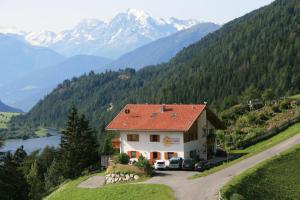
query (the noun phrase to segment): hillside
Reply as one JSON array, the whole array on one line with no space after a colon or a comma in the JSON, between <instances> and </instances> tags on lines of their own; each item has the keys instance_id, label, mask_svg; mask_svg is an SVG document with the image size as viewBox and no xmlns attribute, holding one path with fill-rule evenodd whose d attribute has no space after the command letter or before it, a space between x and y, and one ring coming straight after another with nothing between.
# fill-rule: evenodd
<instances>
[{"instance_id":1,"label":"hillside","mask_svg":"<svg viewBox=\"0 0 300 200\"><path fill-rule=\"evenodd\" d=\"M21 41L16 36L10 35L5 35L0 33L0 63L1 67L0 82L0 86L4 85L3 84L12 82L13 80L21 77L31 72L48 66L53 65L64 60L63 56L49 49L45 48L32 46L28 44Z\"/></svg>"},{"instance_id":2,"label":"hillside","mask_svg":"<svg viewBox=\"0 0 300 200\"><path fill-rule=\"evenodd\" d=\"M300 146L298 145L285 153L267 161L247 171L236 177L226 185L223 189L223 195L224 199L253 199L260 200L271 199L275 200L288 199L300 199L300 187L298 183L300 176L300 171L298 166L300 165Z\"/></svg>"},{"instance_id":3,"label":"hillside","mask_svg":"<svg viewBox=\"0 0 300 200\"><path fill-rule=\"evenodd\" d=\"M32 127L39 125L61 127L71 106L76 105L82 113L86 113L94 126L100 127L107 123L120 109L126 103L138 103L142 102L153 103L199 103L207 100L211 107L218 111L247 100L259 97L261 93L269 89L274 92L275 97L298 93L300 89L300 47L300 2L295 0L288 1L278 0L270 5L250 13L225 25L217 31L210 34L198 42L184 49L173 59L165 64L145 68L136 72L132 70L86 75L71 81L66 81L58 86L55 90L36 105L27 115L17 118L12 122ZM110 102L114 107L108 110ZM248 96L249 91L257 91Z\"/></svg>"},{"instance_id":4,"label":"hillside","mask_svg":"<svg viewBox=\"0 0 300 200\"><path fill-rule=\"evenodd\" d=\"M104 66L113 60L109 60L111 59L96 56L84 55L77 55L58 63L30 73L26 75L21 78L17 79L12 83L0 87L0 98L4 99L12 105L19 107L25 111L27 111L31 108L41 99L46 95L52 91L58 84L66 79L70 79L83 74L88 73L93 70L100 70L104 71Z\"/></svg>"},{"instance_id":5,"label":"hillside","mask_svg":"<svg viewBox=\"0 0 300 200\"><path fill-rule=\"evenodd\" d=\"M198 41L205 36L210 33L218 29L220 26L213 23L200 23L185 30L183 30L167 37L159 39L151 43L138 48L130 52L123 55L115 61L109 64L109 67L114 69L130 67L131 68L139 69L144 66L153 65L169 61L173 57L181 50L185 47L189 46L189 45Z\"/></svg>"},{"instance_id":6,"label":"hillside","mask_svg":"<svg viewBox=\"0 0 300 200\"><path fill-rule=\"evenodd\" d=\"M24 112L22 110L15 108L12 107L5 104L1 101L0 102L0 112L14 112L19 113Z\"/></svg>"}]
</instances>

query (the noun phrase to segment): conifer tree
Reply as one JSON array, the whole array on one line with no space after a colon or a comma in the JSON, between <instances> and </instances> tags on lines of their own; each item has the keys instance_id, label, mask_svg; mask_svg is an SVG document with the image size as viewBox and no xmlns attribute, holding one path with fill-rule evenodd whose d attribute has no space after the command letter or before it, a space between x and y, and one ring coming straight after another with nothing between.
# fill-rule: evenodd
<instances>
[{"instance_id":1,"label":"conifer tree","mask_svg":"<svg viewBox=\"0 0 300 200\"><path fill-rule=\"evenodd\" d=\"M0 199L19 200L27 200L28 198L28 185L25 178L18 168L18 165L13 158L12 154L8 152L5 157L4 164L0 166Z\"/></svg>"},{"instance_id":2,"label":"conifer tree","mask_svg":"<svg viewBox=\"0 0 300 200\"><path fill-rule=\"evenodd\" d=\"M51 164L49 168L48 168L46 173L45 174L45 189L46 191L50 191L61 183L62 183L64 179L58 162L54 159Z\"/></svg>"},{"instance_id":3,"label":"conifer tree","mask_svg":"<svg viewBox=\"0 0 300 200\"><path fill-rule=\"evenodd\" d=\"M89 125L89 121L85 119L83 114L80 118L76 109L74 106L69 113L68 119L65 130L62 132L61 145L61 151L62 159L61 161L63 165L64 176L67 178L74 178L80 175L83 170L92 164L97 160L97 149L96 140L94 136L94 132L92 130Z\"/></svg>"},{"instance_id":4,"label":"conifer tree","mask_svg":"<svg viewBox=\"0 0 300 200\"><path fill-rule=\"evenodd\" d=\"M29 198L32 200L37 200L41 199L42 195L44 191L43 187L43 183L40 178L38 172L38 166L36 160L32 165L28 175L26 176L27 180L27 181L30 186Z\"/></svg>"}]
</instances>

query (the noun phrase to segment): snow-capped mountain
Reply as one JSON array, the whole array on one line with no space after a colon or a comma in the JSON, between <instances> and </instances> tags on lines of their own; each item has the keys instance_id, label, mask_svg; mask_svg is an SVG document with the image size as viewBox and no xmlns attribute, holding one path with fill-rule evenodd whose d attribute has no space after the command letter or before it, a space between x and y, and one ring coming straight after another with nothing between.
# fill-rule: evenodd
<instances>
[{"instance_id":1,"label":"snow-capped mountain","mask_svg":"<svg viewBox=\"0 0 300 200\"><path fill-rule=\"evenodd\" d=\"M33 45L45 47L48 47L66 56L71 56L79 54L87 54L115 58L123 54L155 40L164 37L168 36L176 32L190 27L198 23L196 20L184 20L173 18L167 20L154 17L147 13L146 12L133 9L128 9L126 12L117 14L115 17L108 21L103 21L96 19L86 19L82 21L72 29L63 31L59 33L55 33L50 31L32 32L24 34L24 40Z\"/></svg>"}]
</instances>

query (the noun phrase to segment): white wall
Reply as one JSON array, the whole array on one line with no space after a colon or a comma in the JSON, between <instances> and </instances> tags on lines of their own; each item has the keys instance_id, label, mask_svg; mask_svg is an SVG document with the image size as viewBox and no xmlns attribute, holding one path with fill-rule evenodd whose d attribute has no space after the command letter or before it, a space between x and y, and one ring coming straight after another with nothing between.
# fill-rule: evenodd
<instances>
[{"instance_id":1,"label":"white wall","mask_svg":"<svg viewBox=\"0 0 300 200\"><path fill-rule=\"evenodd\" d=\"M164 160L164 153L167 152L175 152L179 155L177 156L184 158L183 139L183 133L181 132L122 132L120 133L121 141L121 145L120 149L121 153L126 153L129 151L138 151L144 156L148 159L150 159L150 152L160 152L161 159ZM163 142L163 137L167 136L171 138L179 138L179 143L177 144L170 144L170 146L165 146ZM139 142L133 142L127 141L127 134L139 134ZM160 142L150 142L150 136L151 134L160 135Z\"/></svg>"},{"instance_id":2,"label":"white wall","mask_svg":"<svg viewBox=\"0 0 300 200\"><path fill-rule=\"evenodd\" d=\"M195 150L196 150L198 156L199 154L200 158L207 159L206 144L206 135L203 130L203 127L205 127L208 121L206 119L206 111L203 111L201 115L199 117L197 121L198 135L198 140L196 140L185 143L184 144L185 157L189 158L190 156L190 151Z\"/></svg>"}]
</instances>

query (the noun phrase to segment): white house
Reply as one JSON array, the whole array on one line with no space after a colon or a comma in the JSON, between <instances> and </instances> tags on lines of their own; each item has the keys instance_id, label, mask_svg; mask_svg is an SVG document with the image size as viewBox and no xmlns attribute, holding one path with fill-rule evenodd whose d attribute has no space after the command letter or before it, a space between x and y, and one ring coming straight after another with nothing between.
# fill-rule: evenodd
<instances>
[{"instance_id":1,"label":"white house","mask_svg":"<svg viewBox=\"0 0 300 200\"><path fill-rule=\"evenodd\" d=\"M197 158L207 159L213 155L216 151L215 129L225 129L223 124L213 112L209 110L207 106L199 104L195 105L179 104L165 104L161 105L157 104L127 104L105 129L108 131L120 131L120 145L118 145L121 153L127 153L132 158L138 158L141 154L150 160L164 160L168 161L171 157L192 158L199 157Z\"/></svg>"}]
</instances>

